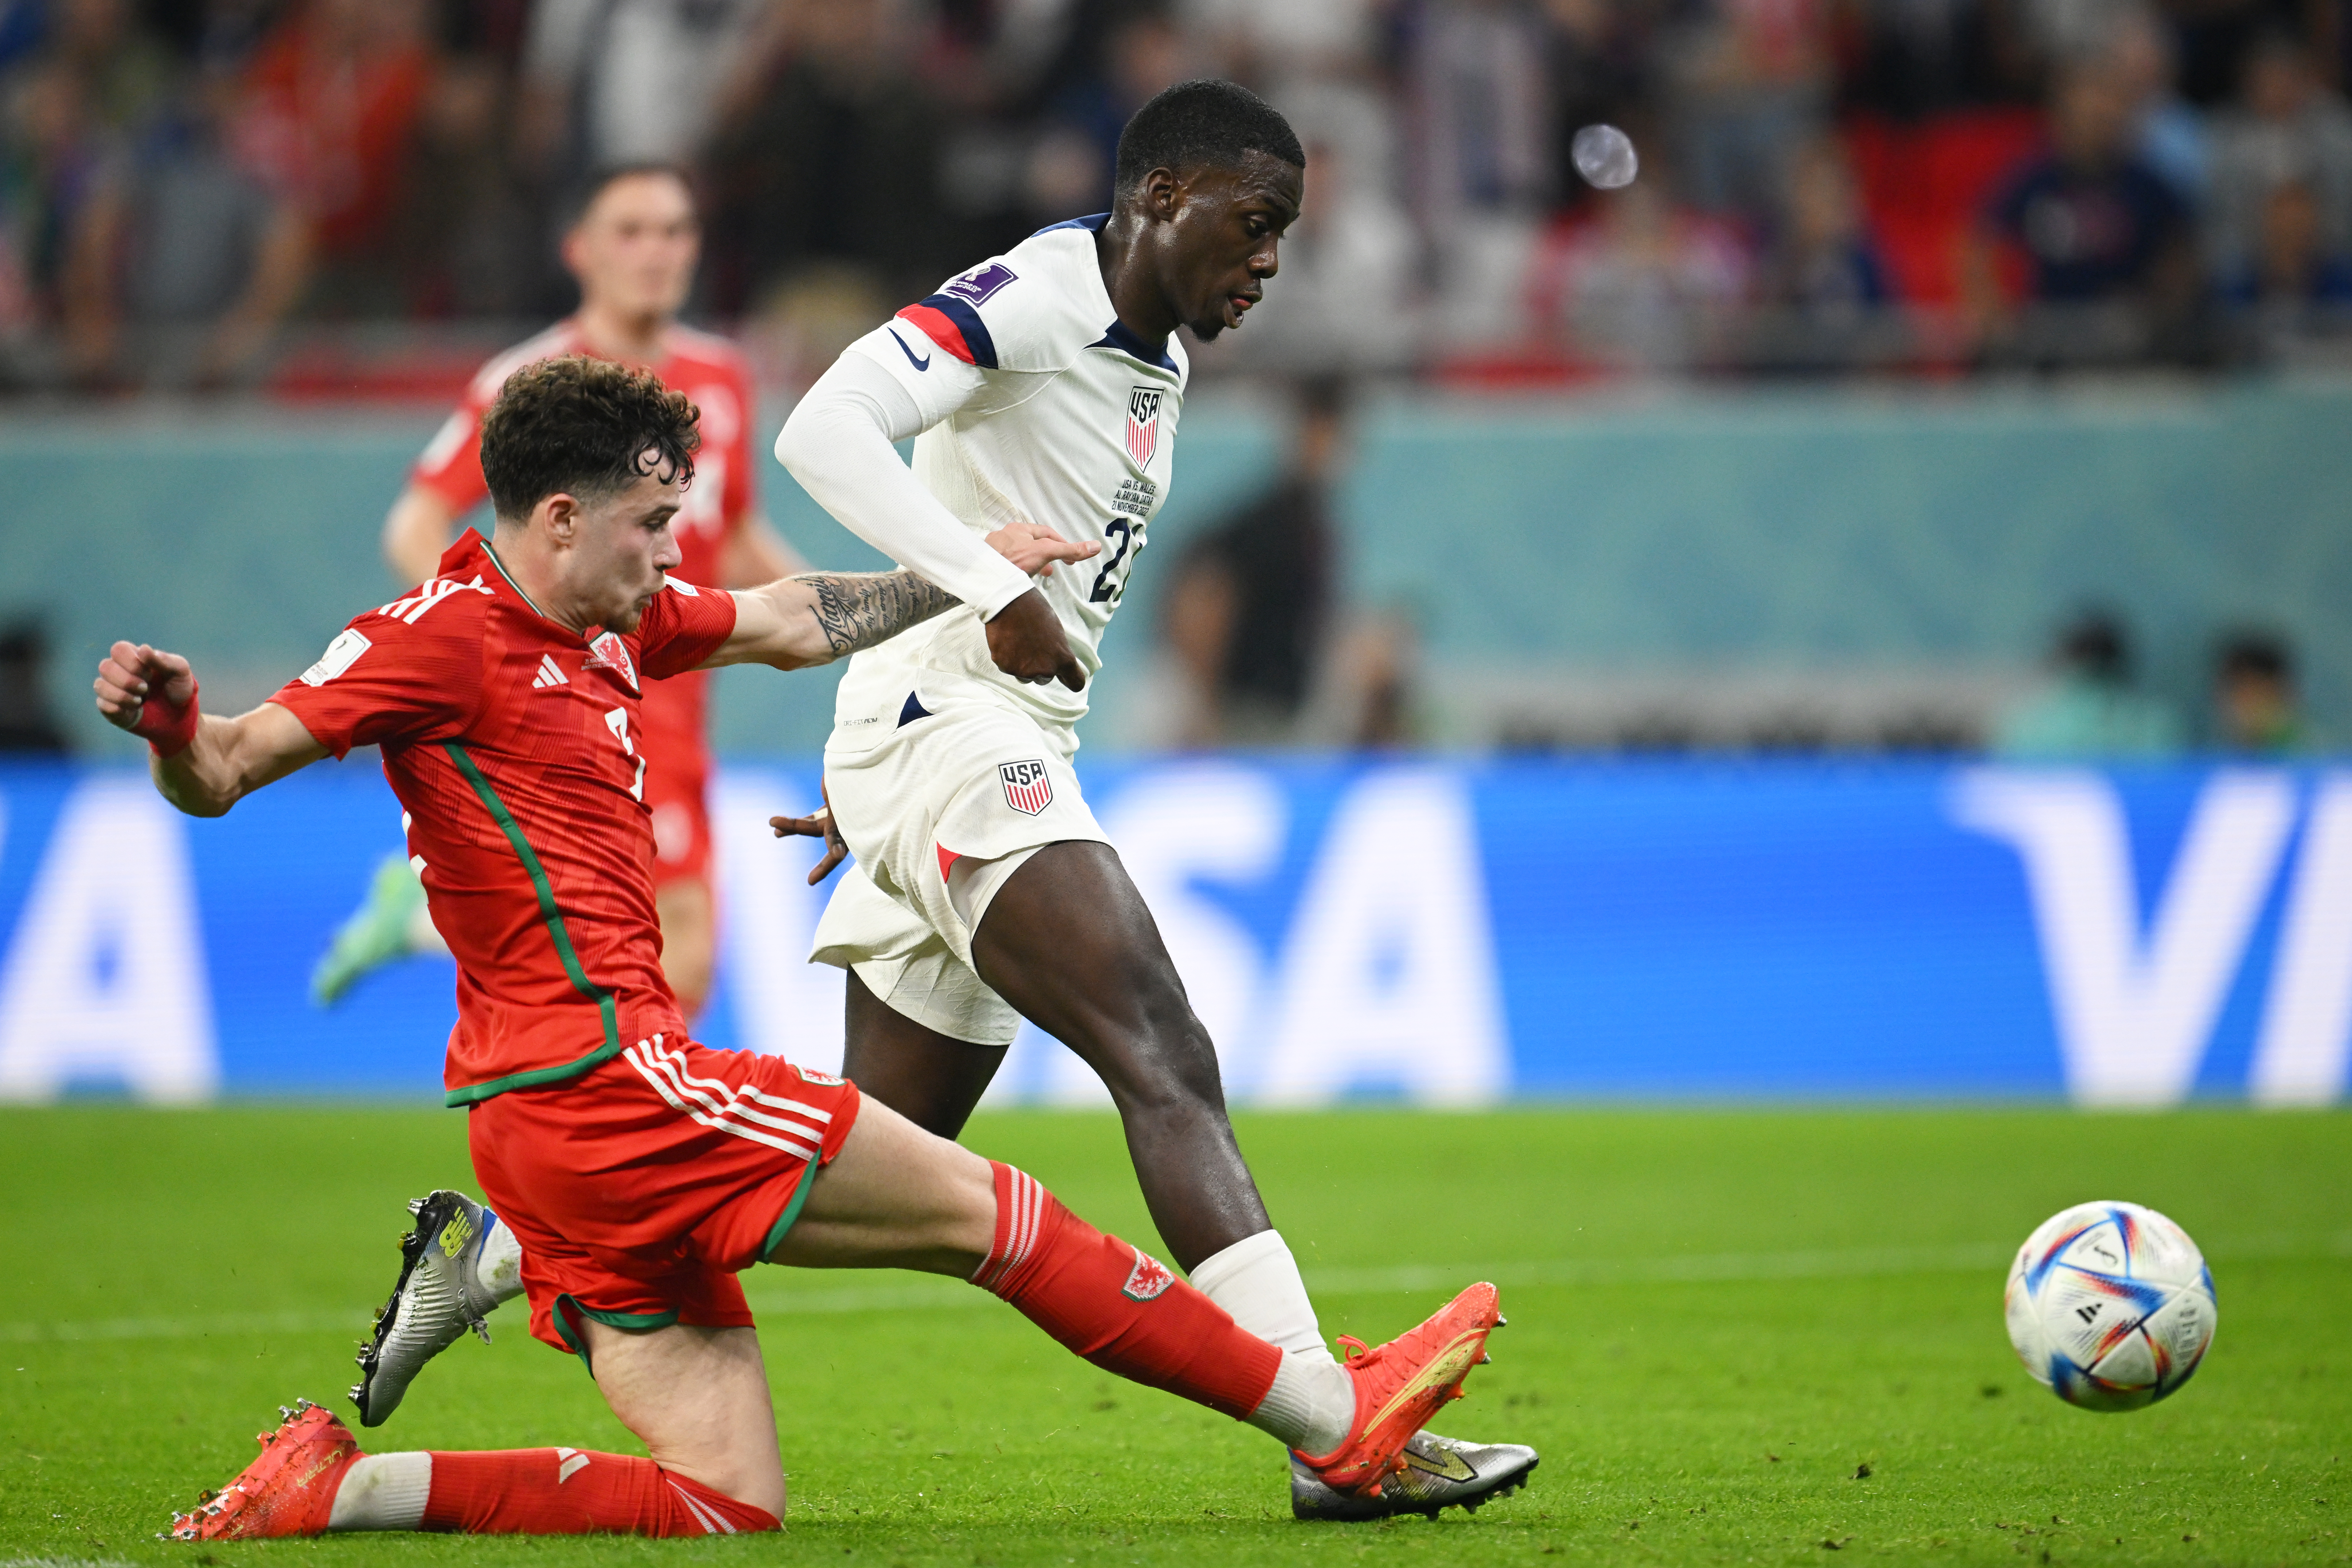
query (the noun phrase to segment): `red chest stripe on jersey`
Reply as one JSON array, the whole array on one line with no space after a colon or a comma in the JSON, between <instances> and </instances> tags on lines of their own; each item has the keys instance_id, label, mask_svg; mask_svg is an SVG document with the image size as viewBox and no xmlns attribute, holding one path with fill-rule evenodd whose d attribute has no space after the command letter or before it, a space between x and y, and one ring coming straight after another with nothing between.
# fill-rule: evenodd
<instances>
[{"instance_id":1,"label":"red chest stripe on jersey","mask_svg":"<svg viewBox=\"0 0 2352 1568\"><path fill-rule=\"evenodd\" d=\"M898 318L908 321L950 355L982 369L998 369L998 360L991 334L976 310L968 302L946 294L934 294L897 312Z\"/></svg>"},{"instance_id":2,"label":"red chest stripe on jersey","mask_svg":"<svg viewBox=\"0 0 2352 1568\"><path fill-rule=\"evenodd\" d=\"M511 1089L533 1087L578 1076L622 1052L614 994L591 983L578 956L544 868L515 817L462 744L452 740L442 746L513 847L533 888L541 914L563 969L575 992L598 1005L605 1042L582 1058L555 1067L511 1074L497 1079L449 1090L444 1100L450 1108L472 1104Z\"/></svg>"}]
</instances>

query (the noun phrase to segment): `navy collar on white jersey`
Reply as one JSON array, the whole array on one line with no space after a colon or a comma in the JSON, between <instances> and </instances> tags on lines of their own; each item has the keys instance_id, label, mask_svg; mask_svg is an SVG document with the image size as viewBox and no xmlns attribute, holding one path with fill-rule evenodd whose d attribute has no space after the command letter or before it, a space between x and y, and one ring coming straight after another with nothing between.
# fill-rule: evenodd
<instances>
[{"instance_id":1,"label":"navy collar on white jersey","mask_svg":"<svg viewBox=\"0 0 2352 1568\"><path fill-rule=\"evenodd\" d=\"M1163 369L1172 374L1179 374L1177 366L1163 343L1156 354L1135 331L1115 317L1102 339L1088 346L1092 348L1108 348L1124 353L1143 363Z\"/></svg>"},{"instance_id":2,"label":"navy collar on white jersey","mask_svg":"<svg viewBox=\"0 0 2352 1568\"><path fill-rule=\"evenodd\" d=\"M1133 330L1114 317L1103 338L1091 344L1088 348L1108 348L1125 353L1140 363L1165 370L1172 374L1181 374L1164 344L1154 353ZM1105 227L1111 215L1105 212L1049 226L1037 231L1031 237L1063 230L1080 230L1099 234Z\"/></svg>"}]
</instances>

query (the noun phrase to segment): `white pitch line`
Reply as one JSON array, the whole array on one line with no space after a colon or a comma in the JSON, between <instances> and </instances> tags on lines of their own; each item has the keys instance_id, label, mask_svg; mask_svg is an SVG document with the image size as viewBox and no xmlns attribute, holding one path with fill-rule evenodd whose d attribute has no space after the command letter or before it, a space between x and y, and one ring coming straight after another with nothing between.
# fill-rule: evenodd
<instances>
[{"instance_id":1,"label":"white pitch line","mask_svg":"<svg viewBox=\"0 0 2352 1568\"><path fill-rule=\"evenodd\" d=\"M1665 1256L1654 1258L1528 1260L1499 1265L1461 1264L1306 1270L1306 1281L1318 1295L1412 1293L1451 1289L1480 1277L1504 1288L1738 1283L1969 1272L2003 1268L2015 1253L2012 1247L1979 1243L1926 1247ZM0 1323L0 1344L70 1343L284 1334L361 1333L364 1316L312 1312ZM751 1294L751 1305L762 1316L849 1315L978 1308L994 1300L988 1293L942 1281ZM2249 1237L2219 1247L2207 1256L2222 1263L2352 1257L2352 1231L2329 1237Z\"/></svg>"}]
</instances>

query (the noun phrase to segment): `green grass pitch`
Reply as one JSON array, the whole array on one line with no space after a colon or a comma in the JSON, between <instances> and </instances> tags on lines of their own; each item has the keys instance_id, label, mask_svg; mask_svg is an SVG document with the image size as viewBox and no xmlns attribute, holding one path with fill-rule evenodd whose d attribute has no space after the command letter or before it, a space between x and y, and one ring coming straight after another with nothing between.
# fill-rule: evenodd
<instances>
[{"instance_id":1,"label":"green grass pitch","mask_svg":"<svg viewBox=\"0 0 2352 1568\"><path fill-rule=\"evenodd\" d=\"M1370 1111L1244 1117L1241 1136L1319 1297L1327 1332L1386 1338L1476 1277L1496 1280L1512 1323L1440 1429L1529 1440L1546 1455L1530 1489L1478 1513L1364 1526L1303 1526L1288 1519L1280 1452L1250 1429L1111 1380L1066 1355L1007 1308L959 1283L879 1274L753 1276L793 1495L784 1536L714 1542L360 1537L195 1549L154 1542L170 1511L241 1468L278 1404L303 1394L341 1406L354 1338L390 1278L404 1197L466 1175L462 1118L444 1111L279 1106L170 1113L98 1105L0 1114L0 1563L590 1563L737 1561L801 1563L2264 1563L2352 1560L2352 1116L2204 1110L2160 1116L2080 1116L2055 1110L1517 1110L1475 1116ZM2007 1257L2033 1225L2070 1202L2127 1197L2169 1212L2203 1244L2219 1284L2220 1335L2202 1372L2170 1403L2127 1416L2070 1410L2029 1381L2006 1345L1998 1306ZM631 1447L572 1360L535 1345L510 1308L488 1347L465 1341L429 1371L369 1447ZM1096 1223L1150 1245L1115 1121L1094 1114L989 1115L968 1141L1028 1167Z\"/></svg>"}]
</instances>

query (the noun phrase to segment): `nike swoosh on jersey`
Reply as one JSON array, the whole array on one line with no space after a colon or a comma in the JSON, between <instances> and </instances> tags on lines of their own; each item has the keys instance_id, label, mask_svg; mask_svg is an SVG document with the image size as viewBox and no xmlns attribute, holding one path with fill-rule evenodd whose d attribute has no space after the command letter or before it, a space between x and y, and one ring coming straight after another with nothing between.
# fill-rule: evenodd
<instances>
[{"instance_id":1,"label":"nike swoosh on jersey","mask_svg":"<svg viewBox=\"0 0 2352 1568\"><path fill-rule=\"evenodd\" d=\"M918 360L910 349L893 330L889 334L908 360L919 372L927 372L931 361L930 355Z\"/></svg>"}]
</instances>

